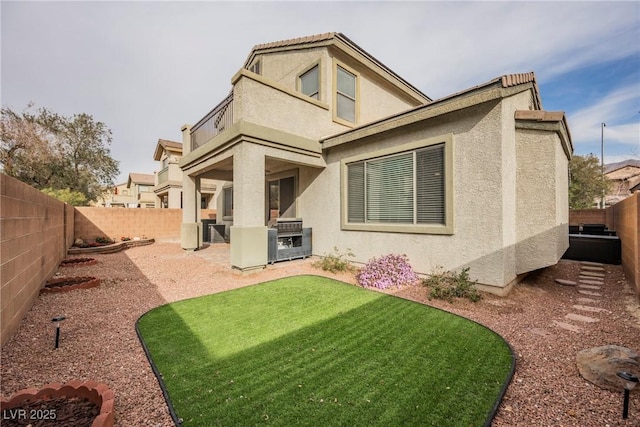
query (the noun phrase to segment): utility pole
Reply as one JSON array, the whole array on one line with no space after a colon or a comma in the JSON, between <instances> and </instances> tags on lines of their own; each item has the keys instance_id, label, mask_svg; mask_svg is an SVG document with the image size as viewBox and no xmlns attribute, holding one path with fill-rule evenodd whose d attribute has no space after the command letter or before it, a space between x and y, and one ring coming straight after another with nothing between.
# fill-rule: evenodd
<instances>
[{"instance_id":1,"label":"utility pole","mask_svg":"<svg viewBox=\"0 0 640 427\"><path fill-rule=\"evenodd\" d=\"M604 156L604 127L606 127L606 123L602 122L601 125L601 160L602 184L602 188L601 209L605 209L605 179Z\"/></svg>"}]
</instances>

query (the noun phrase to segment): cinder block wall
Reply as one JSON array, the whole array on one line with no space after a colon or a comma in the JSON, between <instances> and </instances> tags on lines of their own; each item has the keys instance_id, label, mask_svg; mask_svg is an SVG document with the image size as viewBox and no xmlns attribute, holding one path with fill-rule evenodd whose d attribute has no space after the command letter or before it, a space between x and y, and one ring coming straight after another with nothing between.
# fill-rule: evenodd
<instances>
[{"instance_id":1,"label":"cinder block wall","mask_svg":"<svg viewBox=\"0 0 640 427\"><path fill-rule=\"evenodd\" d=\"M581 209L577 210L569 210L569 225L592 224L607 224L606 210L602 209Z\"/></svg>"},{"instance_id":2,"label":"cinder block wall","mask_svg":"<svg viewBox=\"0 0 640 427\"><path fill-rule=\"evenodd\" d=\"M153 238L157 241L179 241L182 218L182 209L140 209L118 208L84 207L76 207L74 239L80 238L86 241L93 241L97 237L108 237L119 241L123 237L140 237ZM215 210L202 210L202 219L215 218Z\"/></svg>"},{"instance_id":3,"label":"cinder block wall","mask_svg":"<svg viewBox=\"0 0 640 427\"><path fill-rule=\"evenodd\" d=\"M54 274L61 260L65 258L67 249L73 242L73 208L13 178L0 173L0 273L1 293L0 297L1 325L0 343L3 345L17 329L23 316L32 306L46 280Z\"/></svg>"},{"instance_id":4,"label":"cinder block wall","mask_svg":"<svg viewBox=\"0 0 640 427\"><path fill-rule=\"evenodd\" d=\"M634 195L619 202L607 209L607 211L611 211L612 225L610 228L615 229L621 240L622 250L622 265L627 278L635 287L635 291L640 301L640 205L639 201L640 193L635 193Z\"/></svg>"}]
</instances>

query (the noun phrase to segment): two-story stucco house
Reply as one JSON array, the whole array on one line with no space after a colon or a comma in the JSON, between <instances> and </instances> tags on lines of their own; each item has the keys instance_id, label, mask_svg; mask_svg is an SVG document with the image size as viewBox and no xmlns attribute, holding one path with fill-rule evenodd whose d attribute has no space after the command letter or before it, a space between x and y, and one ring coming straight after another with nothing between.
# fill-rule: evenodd
<instances>
[{"instance_id":1,"label":"two-story stucco house","mask_svg":"<svg viewBox=\"0 0 640 427\"><path fill-rule=\"evenodd\" d=\"M134 173L130 173L126 182L119 183L110 189L100 198L95 203L96 206L114 207L122 207L135 208L140 207L144 208L149 207L154 207L154 197L152 192L152 188L154 180L154 176L150 174Z\"/></svg>"},{"instance_id":2,"label":"two-story stucco house","mask_svg":"<svg viewBox=\"0 0 640 427\"><path fill-rule=\"evenodd\" d=\"M153 159L161 163L161 169L155 172L155 184L153 188L155 195L155 208L170 208L181 209L183 204L182 193L182 171L179 166L179 162L182 156L182 143L163 139L159 139L155 149ZM200 209L216 209L216 200L220 187L218 182L210 180L202 180L200 187Z\"/></svg>"},{"instance_id":3,"label":"two-story stucco house","mask_svg":"<svg viewBox=\"0 0 640 427\"><path fill-rule=\"evenodd\" d=\"M321 256L335 247L352 250L358 263L388 253L405 253L416 271L427 274L438 265L450 270L470 267L470 273L487 291L504 294L521 274L556 263L568 247L568 164L573 148L564 113L544 112L534 73L508 75L434 101L339 32L318 35L254 46L242 68L231 78L232 90L225 99L193 126L183 126L183 206L182 247L191 251L201 246L201 221L197 207L203 178L226 180L217 221L230 225L231 266L245 270L267 265L268 228L277 216L302 218L304 227L312 227L312 253Z\"/></svg>"}]
</instances>

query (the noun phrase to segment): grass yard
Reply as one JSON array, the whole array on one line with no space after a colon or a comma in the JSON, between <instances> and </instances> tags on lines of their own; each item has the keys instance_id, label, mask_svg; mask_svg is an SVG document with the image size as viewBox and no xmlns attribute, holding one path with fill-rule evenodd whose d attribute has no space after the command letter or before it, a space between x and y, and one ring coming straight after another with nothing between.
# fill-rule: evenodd
<instances>
[{"instance_id":1,"label":"grass yard","mask_svg":"<svg viewBox=\"0 0 640 427\"><path fill-rule=\"evenodd\" d=\"M188 426L242 426L263 425L288 426L481 426L486 423L512 368L512 354L504 340L493 332L473 322L424 305L317 276L298 276L169 304L154 309L142 316L138 323L139 333L160 373L176 414Z\"/></svg>"}]
</instances>

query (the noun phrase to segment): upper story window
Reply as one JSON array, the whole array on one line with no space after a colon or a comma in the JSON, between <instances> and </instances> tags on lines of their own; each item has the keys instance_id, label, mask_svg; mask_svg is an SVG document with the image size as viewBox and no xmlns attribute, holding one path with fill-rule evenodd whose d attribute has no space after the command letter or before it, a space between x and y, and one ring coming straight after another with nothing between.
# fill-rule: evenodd
<instances>
[{"instance_id":1,"label":"upper story window","mask_svg":"<svg viewBox=\"0 0 640 427\"><path fill-rule=\"evenodd\" d=\"M319 101L319 65L316 65L304 73L299 77L299 83L300 91L304 94Z\"/></svg>"},{"instance_id":2,"label":"upper story window","mask_svg":"<svg viewBox=\"0 0 640 427\"><path fill-rule=\"evenodd\" d=\"M167 167L168 167L169 159L169 157L165 157L162 161L162 167L163 169Z\"/></svg>"},{"instance_id":3,"label":"upper story window","mask_svg":"<svg viewBox=\"0 0 640 427\"><path fill-rule=\"evenodd\" d=\"M337 118L345 120L351 123L356 123L356 115L357 89L356 82L357 76L340 65L336 65L336 95L335 113Z\"/></svg>"},{"instance_id":4,"label":"upper story window","mask_svg":"<svg viewBox=\"0 0 640 427\"><path fill-rule=\"evenodd\" d=\"M261 61L259 60L255 62L249 67L249 69L250 71L261 75Z\"/></svg>"}]
</instances>

